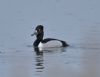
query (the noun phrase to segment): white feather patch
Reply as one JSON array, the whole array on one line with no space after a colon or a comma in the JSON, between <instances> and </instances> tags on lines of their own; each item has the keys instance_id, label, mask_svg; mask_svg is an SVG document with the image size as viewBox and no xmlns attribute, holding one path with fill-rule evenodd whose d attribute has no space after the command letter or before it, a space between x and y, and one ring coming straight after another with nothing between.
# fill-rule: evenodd
<instances>
[{"instance_id":1,"label":"white feather patch","mask_svg":"<svg viewBox=\"0 0 100 77\"><path fill-rule=\"evenodd\" d=\"M53 41L50 41L46 43L41 43L41 41L38 47L41 48L48 48L53 47L51 48L56 47L61 47L62 45L62 43L61 42L56 40L51 40Z\"/></svg>"}]
</instances>

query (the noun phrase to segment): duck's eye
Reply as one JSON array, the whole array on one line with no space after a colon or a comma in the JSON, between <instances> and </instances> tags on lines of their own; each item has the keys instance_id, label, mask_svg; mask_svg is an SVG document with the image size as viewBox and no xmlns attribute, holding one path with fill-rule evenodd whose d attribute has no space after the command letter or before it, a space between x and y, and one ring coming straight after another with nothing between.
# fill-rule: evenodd
<instances>
[{"instance_id":1,"label":"duck's eye","mask_svg":"<svg viewBox=\"0 0 100 77\"><path fill-rule=\"evenodd\" d=\"M41 29L38 30L41 31Z\"/></svg>"}]
</instances>

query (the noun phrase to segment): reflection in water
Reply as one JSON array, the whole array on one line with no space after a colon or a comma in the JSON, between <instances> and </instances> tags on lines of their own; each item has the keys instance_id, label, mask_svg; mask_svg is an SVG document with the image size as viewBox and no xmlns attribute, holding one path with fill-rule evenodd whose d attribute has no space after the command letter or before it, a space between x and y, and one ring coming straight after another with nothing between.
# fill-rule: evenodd
<instances>
[{"instance_id":1,"label":"reflection in water","mask_svg":"<svg viewBox=\"0 0 100 77\"><path fill-rule=\"evenodd\" d=\"M40 52L38 48L33 49L35 50L36 54L36 66L35 64L36 68L36 72L43 72L44 67L43 64L43 60L44 62L43 57L43 52Z\"/></svg>"},{"instance_id":2,"label":"reflection in water","mask_svg":"<svg viewBox=\"0 0 100 77\"><path fill-rule=\"evenodd\" d=\"M35 72L43 72L44 67L43 64L43 55L37 55L36 60L36 69L37 71Z\"/></svg>"},{"instance_id":3,"label":"reflection in water","mask_svg":"<svg viewBox=\"0 0 100 77\"><path fill-rule=\"evenodd\" d=\"M44 54L47 54L48 53L53 55L60 52L65 52L65 50L66 52L65 47L60 47L62 48L48 48L48 49L43 51L39 51L39 48L34 48L34 50L36 53L35 61L36 59L35 63L36 61L35 65L36 73L38 74L42 74L40 73L44 72L44 67L45 69L44 64L45 66L44 61Z\"/></svg>"}]
</instances>

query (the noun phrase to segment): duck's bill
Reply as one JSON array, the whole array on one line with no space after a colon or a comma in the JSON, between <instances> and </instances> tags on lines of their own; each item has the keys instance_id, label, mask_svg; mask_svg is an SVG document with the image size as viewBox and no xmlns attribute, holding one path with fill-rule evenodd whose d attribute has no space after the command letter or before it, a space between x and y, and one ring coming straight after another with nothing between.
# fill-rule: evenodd
<instances>
[{"instance_id":1,"label":"duck's bill","mask_svg":"<svg viewBox=\"0 0 100 77\"><path fill-rule=\"evenodd\" d=\"M32 34L30 35L32 36L37 35L37 31L36 31Z\"/></svg>"},{"instance_id":2,"label":"duck's bill","mask_svg":"<svg viewBox=\"0 0 100 77\"><path fill-rule=\"evenodd\" d=\"M30 35L33 36L34 36L34 32L33 34Z\"/></svg>"}]
</instances>

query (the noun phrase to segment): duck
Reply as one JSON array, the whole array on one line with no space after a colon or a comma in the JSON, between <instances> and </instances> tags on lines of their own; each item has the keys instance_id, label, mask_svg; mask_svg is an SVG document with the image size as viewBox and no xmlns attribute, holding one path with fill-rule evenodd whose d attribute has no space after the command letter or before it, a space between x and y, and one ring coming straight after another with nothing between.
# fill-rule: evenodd
<instances>
[{"instance_id":1,"label":"duck","mask_svg":"<svg viewBox=\"0 0 100 77\"><path fill-rule=\"evenodd\" d=\"M30 35L33 36L35 35L36 36L36 40L34 41L33 46L35 48L42 48L40 49L47 48L54 48L57 47L55 48L62 47L66 47L70 45L65 42L65 41L53 38L47 38L43 39L44 35L44 26L42 25L37 25L33 34Z\"/></svg>"}]
</instances>

